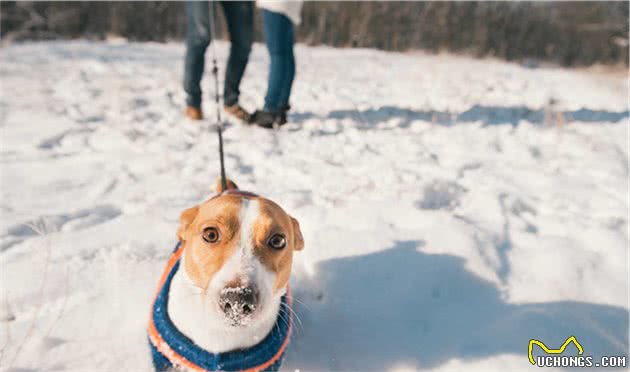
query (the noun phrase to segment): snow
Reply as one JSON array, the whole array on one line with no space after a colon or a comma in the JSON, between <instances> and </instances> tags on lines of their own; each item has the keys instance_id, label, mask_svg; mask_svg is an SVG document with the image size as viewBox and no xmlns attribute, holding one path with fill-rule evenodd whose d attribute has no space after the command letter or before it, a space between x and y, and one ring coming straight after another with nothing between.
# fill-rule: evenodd
<instances>
[{"instance_id":1,"label":"snow","mask_svg":"<svg viewBox=\"0 0 630 372\"><path fill-rule=\"evenodd\" d=\"M288 371L345 370L530 371L526 350L532 337L554 348L574 334L588 355L628 355L628 85L626 73L547 67L532 69L517 64L452 56L297 46L298 74L292 99L291 124L276 132L230 123L225 133L227 173L240 187L272 198L300 221L306 244L295 256L293 285L299 319L283 368ZM145 328L151 300L159 276L174 245L179 212L207 198L218 176L217 139L210 126L183 119L182 64L184 47L180 44L74 42L17 43L0 51L1 100L0 155L0 256L2 291L0 302L0 369L14 371L147 371L151 369ZM242 104L251 109L261 105L266 85L268 58L263 45L255 45L242 87ZM224 62L229 45L218 42L219 61ZM205 111L212 114L211 89L206 89ZM208 73L203 86L213 86Z\"/></svg>"}]
</instances>

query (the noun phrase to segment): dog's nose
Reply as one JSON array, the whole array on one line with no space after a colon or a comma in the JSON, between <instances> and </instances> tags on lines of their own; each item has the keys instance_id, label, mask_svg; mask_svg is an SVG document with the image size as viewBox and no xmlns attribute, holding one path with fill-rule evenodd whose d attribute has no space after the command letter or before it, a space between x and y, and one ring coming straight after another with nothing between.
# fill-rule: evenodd
<instances>
[{"instance_id":1,"label":"dog's nose","mask_svg":"<svg viewBox=\"0 0 630 372\"><path fill-rule=\"evenodd\" d=\"M239 286L237 287L226 287L220 292L219 301L219 305L221 309L228 318L236 321L244 318L253 313L256 308L258 300L258 294L256 289L251 286Z\"/></svg>"}]
</instances>

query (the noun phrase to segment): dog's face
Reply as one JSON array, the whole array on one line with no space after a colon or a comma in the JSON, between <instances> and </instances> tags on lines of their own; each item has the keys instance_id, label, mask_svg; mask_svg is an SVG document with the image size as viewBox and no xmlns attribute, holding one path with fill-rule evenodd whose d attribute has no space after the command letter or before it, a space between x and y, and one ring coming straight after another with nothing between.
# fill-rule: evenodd
<instances>
[{"instance_id":1,"label":"dog's face","mask_svg":"<svg viewBox=\"0 0 630 372\"><path fill-rule=\"evenodd\" d=\"M181 215L177 235L183 245L183 267L192 284L198 288L209 313L209 322L222 322L227 328L253 325L274 310L273 306L285 292L291 272L293 252L303 248L304 243L298 222L272 201L253 195L225 193L213 198L195 207L185 210Z\"/></svg>"}]
</instances>

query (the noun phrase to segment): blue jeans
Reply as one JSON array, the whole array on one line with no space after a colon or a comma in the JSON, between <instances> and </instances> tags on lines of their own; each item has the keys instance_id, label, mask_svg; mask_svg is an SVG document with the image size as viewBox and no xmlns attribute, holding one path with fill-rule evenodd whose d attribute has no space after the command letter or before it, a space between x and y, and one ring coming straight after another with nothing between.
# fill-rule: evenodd
<instances>
[{"instance_id":1,"label":"blue jeans","mask_svg":"<svg viewBox=\"0 0 630 372\"><path fill-rule=\"evenodd\" d=\"M253 19L254 11L252 2L242 1L223 1L221 5L227 22L231 45L230 52L225 73L224 94L224 104L230 106L238 102L239 94L239 86L247 64L253 40ZM211 39L209 4L207 1L186 1L187 26L184 80L184 89L187 94L186 104L190 106L200 107L202 94L200 84L204 70L205 61L204 56Z\"/></svg>"},{"instance_id":2,"label":"blue jeans","mask_svg":"<svg viewBox=\"0 0 630 372\"><path fill-rule=\"evenodd\" d=\"M295 74L295 60L293 51L294 39L294 28L293 24L289 18L282 14L273 12L267 10L263 10L263 25L266 43L270 57L270 68L268 80L267 92L265 98L264 110L270 112L278 112L288 106L292 86Z\"/></svg>"}]
</instances>

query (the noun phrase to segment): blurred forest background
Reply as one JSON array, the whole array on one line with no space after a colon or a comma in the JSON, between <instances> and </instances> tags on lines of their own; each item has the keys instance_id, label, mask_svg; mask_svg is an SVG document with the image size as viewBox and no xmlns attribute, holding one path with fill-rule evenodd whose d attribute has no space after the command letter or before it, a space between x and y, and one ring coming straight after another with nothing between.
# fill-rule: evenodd
<instances>
[{"instance_id":1,"label":"blurred forest background","mask_svg":"<svg viewBox=\"0 0 630 372\"><path fill-rule=\"evenodd\" d=\"M323 44L339 47L362 47L396 51L423 50L433 52L447 51L477 56L492 56L509 60L554 62L565 66L582 66L598 63L628 66L628 2L510 2L306 2L303 9L303 22L298 28L297 41L312 45ZM185 34L184 3L155 1L139 2L21 2L1 1L0 6L0 33L3 42L67 38L103 39L114 36L123 37L135 41L159 41L182 40ZM257 41L262 39L260 18L258 14L256 27ZM222 18L220 27L222 38L227 34Z\"/></svg>"}]
</instances>

